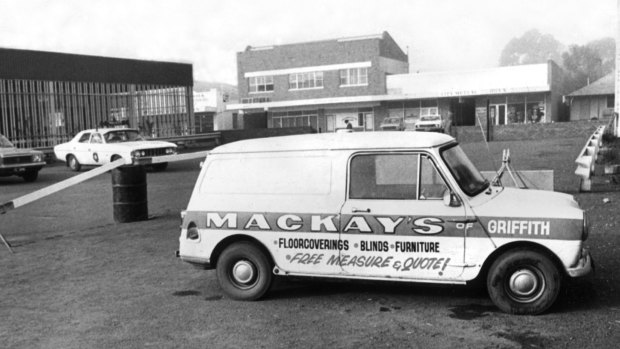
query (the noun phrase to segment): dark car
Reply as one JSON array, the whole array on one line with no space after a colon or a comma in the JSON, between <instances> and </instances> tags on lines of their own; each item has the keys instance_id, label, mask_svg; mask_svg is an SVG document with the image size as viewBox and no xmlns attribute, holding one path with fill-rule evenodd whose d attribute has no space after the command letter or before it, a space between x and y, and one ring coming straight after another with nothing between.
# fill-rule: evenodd
<instances>
[{"instance_id":1,"label":"dark car","mask_svg":"<svg viewBox=\"0 0 620 349\"><path fill-rule=\"evenodd\" d=\"M16 148L7 138L0 134L0 176L11 176L13 175L21 177L28 182L32 182L36 180L38 176L38 172L42 169L45 164L44 157L44 153L40 151L29 149L24 149Z\"/></svg>"}]
</instances>

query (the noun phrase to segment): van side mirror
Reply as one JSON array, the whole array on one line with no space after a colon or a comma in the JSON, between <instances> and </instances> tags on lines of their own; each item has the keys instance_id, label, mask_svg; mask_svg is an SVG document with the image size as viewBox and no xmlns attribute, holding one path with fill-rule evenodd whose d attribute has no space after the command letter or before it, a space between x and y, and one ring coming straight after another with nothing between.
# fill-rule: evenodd
<instances>
[{"instance_id":1,"label":"van side mirror","mask_svg":"<svg viewBox=\"0 0 620 349\"><path fill-rule=\"evenodd\" d=\"M443 201L446 206L453 207L459 207L461 206L461 202L459 198L456 194L449 190L445 190L443 197Z\"/></svg>"}]
</instances>

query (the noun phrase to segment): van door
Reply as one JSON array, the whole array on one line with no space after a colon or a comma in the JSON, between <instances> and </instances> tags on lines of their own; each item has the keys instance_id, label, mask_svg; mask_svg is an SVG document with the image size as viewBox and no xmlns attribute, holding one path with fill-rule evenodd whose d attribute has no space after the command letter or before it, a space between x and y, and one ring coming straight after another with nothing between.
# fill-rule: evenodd
<instances>
[{"instance_id":1,"label":"van door","mask_svg":"<svg viewBox=\"0 0 620 349\"><path fill-rule=\"evenodd\" d=\"M382 277L427 280L457 280L463 272L465 236L464 222L466 222L464 206L450 207L443 203L443 196L450 189L430 154L418 152L382 152L378 153L361 153L353 155L349 161L347 197L341 211L341 239L348 241L349 251L341 251L340 264L347 275L362 277Z\"/></svg>"}]
</instances>

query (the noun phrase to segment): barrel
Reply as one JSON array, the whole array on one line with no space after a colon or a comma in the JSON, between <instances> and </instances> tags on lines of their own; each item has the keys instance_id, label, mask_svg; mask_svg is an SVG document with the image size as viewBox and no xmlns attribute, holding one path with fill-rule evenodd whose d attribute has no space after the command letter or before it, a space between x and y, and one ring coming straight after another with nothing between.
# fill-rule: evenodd
<instances>
[{"instance_id":1,"label":"barrel","mask_svg":"<svg viewBox=\"0 0 620 349\"><path fill-rule=\"evenodd\" d=\"M123 166L112 170L113 208L114 220L118 223L124 223L147 220L148 216L147 187L145 166Z\"/></svg>"}]
</instances>

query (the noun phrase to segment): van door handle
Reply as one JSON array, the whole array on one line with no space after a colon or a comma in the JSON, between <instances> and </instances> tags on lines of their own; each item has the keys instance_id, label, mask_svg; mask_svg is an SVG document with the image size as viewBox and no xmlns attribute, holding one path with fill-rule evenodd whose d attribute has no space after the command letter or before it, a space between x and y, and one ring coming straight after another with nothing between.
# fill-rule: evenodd
<instances>
[{"instance_id":1,"label":"van door handle","mask_svg":"<svg viewBox=\"0 0 620 349\"><path fill-rule=\"evenodd\" d=\"M369 213L371 212L370 208L363 209L353 208L352 207L352 212L355 213L360 213L364 212L365 213Z\"/></svg>"}]
</instances>

